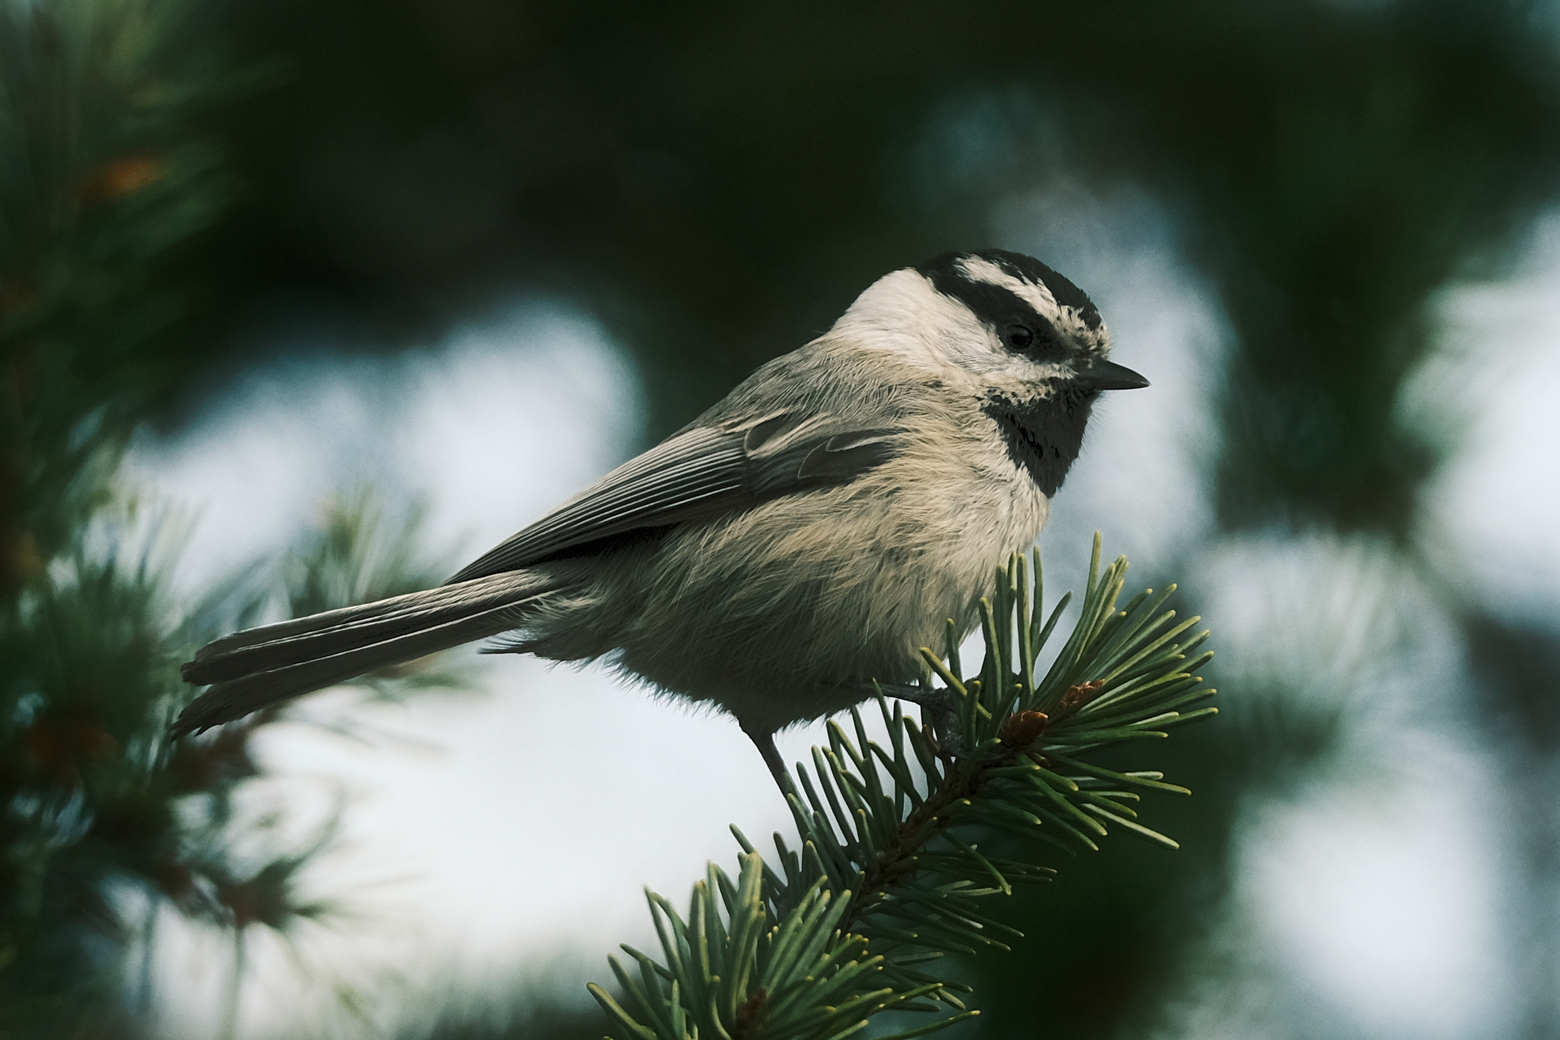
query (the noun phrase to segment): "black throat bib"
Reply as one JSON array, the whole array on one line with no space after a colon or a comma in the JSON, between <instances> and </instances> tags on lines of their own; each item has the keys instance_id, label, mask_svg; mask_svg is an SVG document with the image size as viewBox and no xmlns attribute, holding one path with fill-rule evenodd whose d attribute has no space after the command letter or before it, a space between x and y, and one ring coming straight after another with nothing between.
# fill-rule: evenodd
<instances>
[{"instance_id":1,"label":"black throat bib","mask_svg":"<svg viewBox=\"0 0 1560 1040\"><path fill-rule=\"evenodd\" d=\"M1048 499L1060 488L1070 467L1079 454L1086 424L1097 392L1072 382L1060 382L1050 397L1022 399L994 392L981 404L983 412L996 422L1003 435L1010 457L1028 473Z\"/></svg>"}]
</instances>

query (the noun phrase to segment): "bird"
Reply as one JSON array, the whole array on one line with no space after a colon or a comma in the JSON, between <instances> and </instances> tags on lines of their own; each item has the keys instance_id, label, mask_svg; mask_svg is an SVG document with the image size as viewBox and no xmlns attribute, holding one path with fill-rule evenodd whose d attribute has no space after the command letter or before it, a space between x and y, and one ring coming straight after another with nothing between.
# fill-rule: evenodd
<instances>
[{"instance_id":1,"label":"bird","mask_svg":"<svg viewBox=\"0 0 1560 1040\"><path fill-rule=\"evenodd\" d=\"M938 645L949 620L965 635L978 624L979 602L994 591L996 563L1033 545L1082 443L1092 406L1102 392L1149 386L1144 376L1109 359L1111 339L1097 307L1074 283L1033 257L999 248L947 253L879 277L818 338L761 366L706 412L487 552L438 587L240 631L210 642L181 667L187 683L210 686L184 708L170 730L175 739L373 671L472 641L496 639L485 651L527 653L553 661L601 661L667 695L725 711L751 739L784 791L786 773L773 736L789 726L841 711L884 690L915 700L924 646Z\"/></svg>"}]
</instances>

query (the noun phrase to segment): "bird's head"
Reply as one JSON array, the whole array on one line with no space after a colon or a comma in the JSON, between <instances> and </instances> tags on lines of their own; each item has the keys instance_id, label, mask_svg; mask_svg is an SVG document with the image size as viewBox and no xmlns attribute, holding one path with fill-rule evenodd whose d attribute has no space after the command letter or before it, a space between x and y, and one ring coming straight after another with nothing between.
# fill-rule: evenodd
<instances>
[{"instance_id":1,"label":"bird's head","mask_svg":"<svg viewBox=\"0 0 1560 1040\"><path fill-rule=\"evenodd\" d=\"M922 264L891 273L870 286L843 315L832 331L896 354L911 362L961 373L994 388L1024 384L1069 382L1091 391L1139 388L1150 384L1141 375L1108 359L1111 338L1098 310L1086 294L1065 277L1032 257L1004 250L985 250L942 254Z\"/></svg>"}]
</instances>

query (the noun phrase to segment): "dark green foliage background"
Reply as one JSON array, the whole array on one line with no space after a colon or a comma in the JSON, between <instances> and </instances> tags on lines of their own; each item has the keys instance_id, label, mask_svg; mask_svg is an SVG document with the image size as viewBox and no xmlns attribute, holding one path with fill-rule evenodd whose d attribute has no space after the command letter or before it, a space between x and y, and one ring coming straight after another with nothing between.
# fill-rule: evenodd
<instances>
[{"instance_id":1,"label":"dark green foliage background","mask_svg":"<svg viewBox=\"0 0 1560 1040\"><path fill-rule=\"evenodd\" d=\"M1398 406L1406 381L1436 346L1427 303L1454 279L1499 273L1560 187L1560 15L1553 6L1500 0L1419 0L1355 5L1307 0L647 4L494 0L196 0L175 4L41 0L0 14L0 691L5 860L0 866L0 1019L0 1036L136 1036L141 1026L110 976L128 934L104 888L126 879L226 926L245 923L237 889L278 875L236 870L180 827L170 808L195 783L217 828L231 787L253 770L241 743L208 746L193 779L153 753L129 773L125 749L145 745L182 692L168 667L186 645L234 614L155 602L156 582L83 556L83 530L105 508L120 447L140 423L171 429L265 356L289 322L322 322L365 351L414 344L522 286L582 302L637 356L658 437L707 404L755 365L820 330L874 276L945 249L983 244L994 202L1063 177L1144 187L1174 218L1187 255L1217 293L1233 332L1207 468L1219 531L1370 532L1430 574L1453 569L1425 546L1419 521L1427 483L1458 445L1456 428L1416 429ZM1177 735L1154 764L1197 795L1157 807L1153 825L1183 843L1178 853L1116 841L1049 889L1015 898L1014 920L1030 937L1012 956L978 961L981 1036L1135 1036L1168 997L1174 967L1226 890L1230 827L1243 792L1281 787L1334 744L1347 721L1312 709L1277 710L1279 691L1224 701L1222 722ZM1450 587L1448 608L1482 684L1469 694L1475 719L1499 733L1509 777L1535 774L1560 751L1559 610L1514 621ZM40 792L68 800L85 785L100 813L54 868L21 854L38 836L14 809ZM1556 793L1513 783L1523 890L1554 896ZM571 1035L570 1012L515 1013L513 1029L449 1012L426 1036ZM1535 943L1529 1036L1556 1035L1560 1013L1544 979L1560 962L1555 940ZM984 151L960 157L935 143L937 119L976 106L986 113ZM1149 567L1197 585L1173 559ZM306 576L294 594L330 601ZM375 587L417 580L414 566Z\"/></svg>"}]
</instances>

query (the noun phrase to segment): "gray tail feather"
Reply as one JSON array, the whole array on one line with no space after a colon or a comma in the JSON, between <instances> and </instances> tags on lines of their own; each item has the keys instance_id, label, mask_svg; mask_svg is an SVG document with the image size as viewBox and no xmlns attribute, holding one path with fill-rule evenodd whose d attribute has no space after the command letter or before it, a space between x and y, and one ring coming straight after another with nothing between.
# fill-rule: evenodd
<instances>
[{"instance_id":1,"label":"gray tail feather","mask_svg":"<svg viewBox=\"0 0 1560 1040\"><path fill-rule=\"evenodd\" d=\"M236 719L268 705L342 682L361 674L512 629L519 623L525 604L552 588L547 578L520 570L239 632L210 643L181 669L185 680L213 686L185 708L171 729L174 737Z\"/></svg>"}]
</instances>

